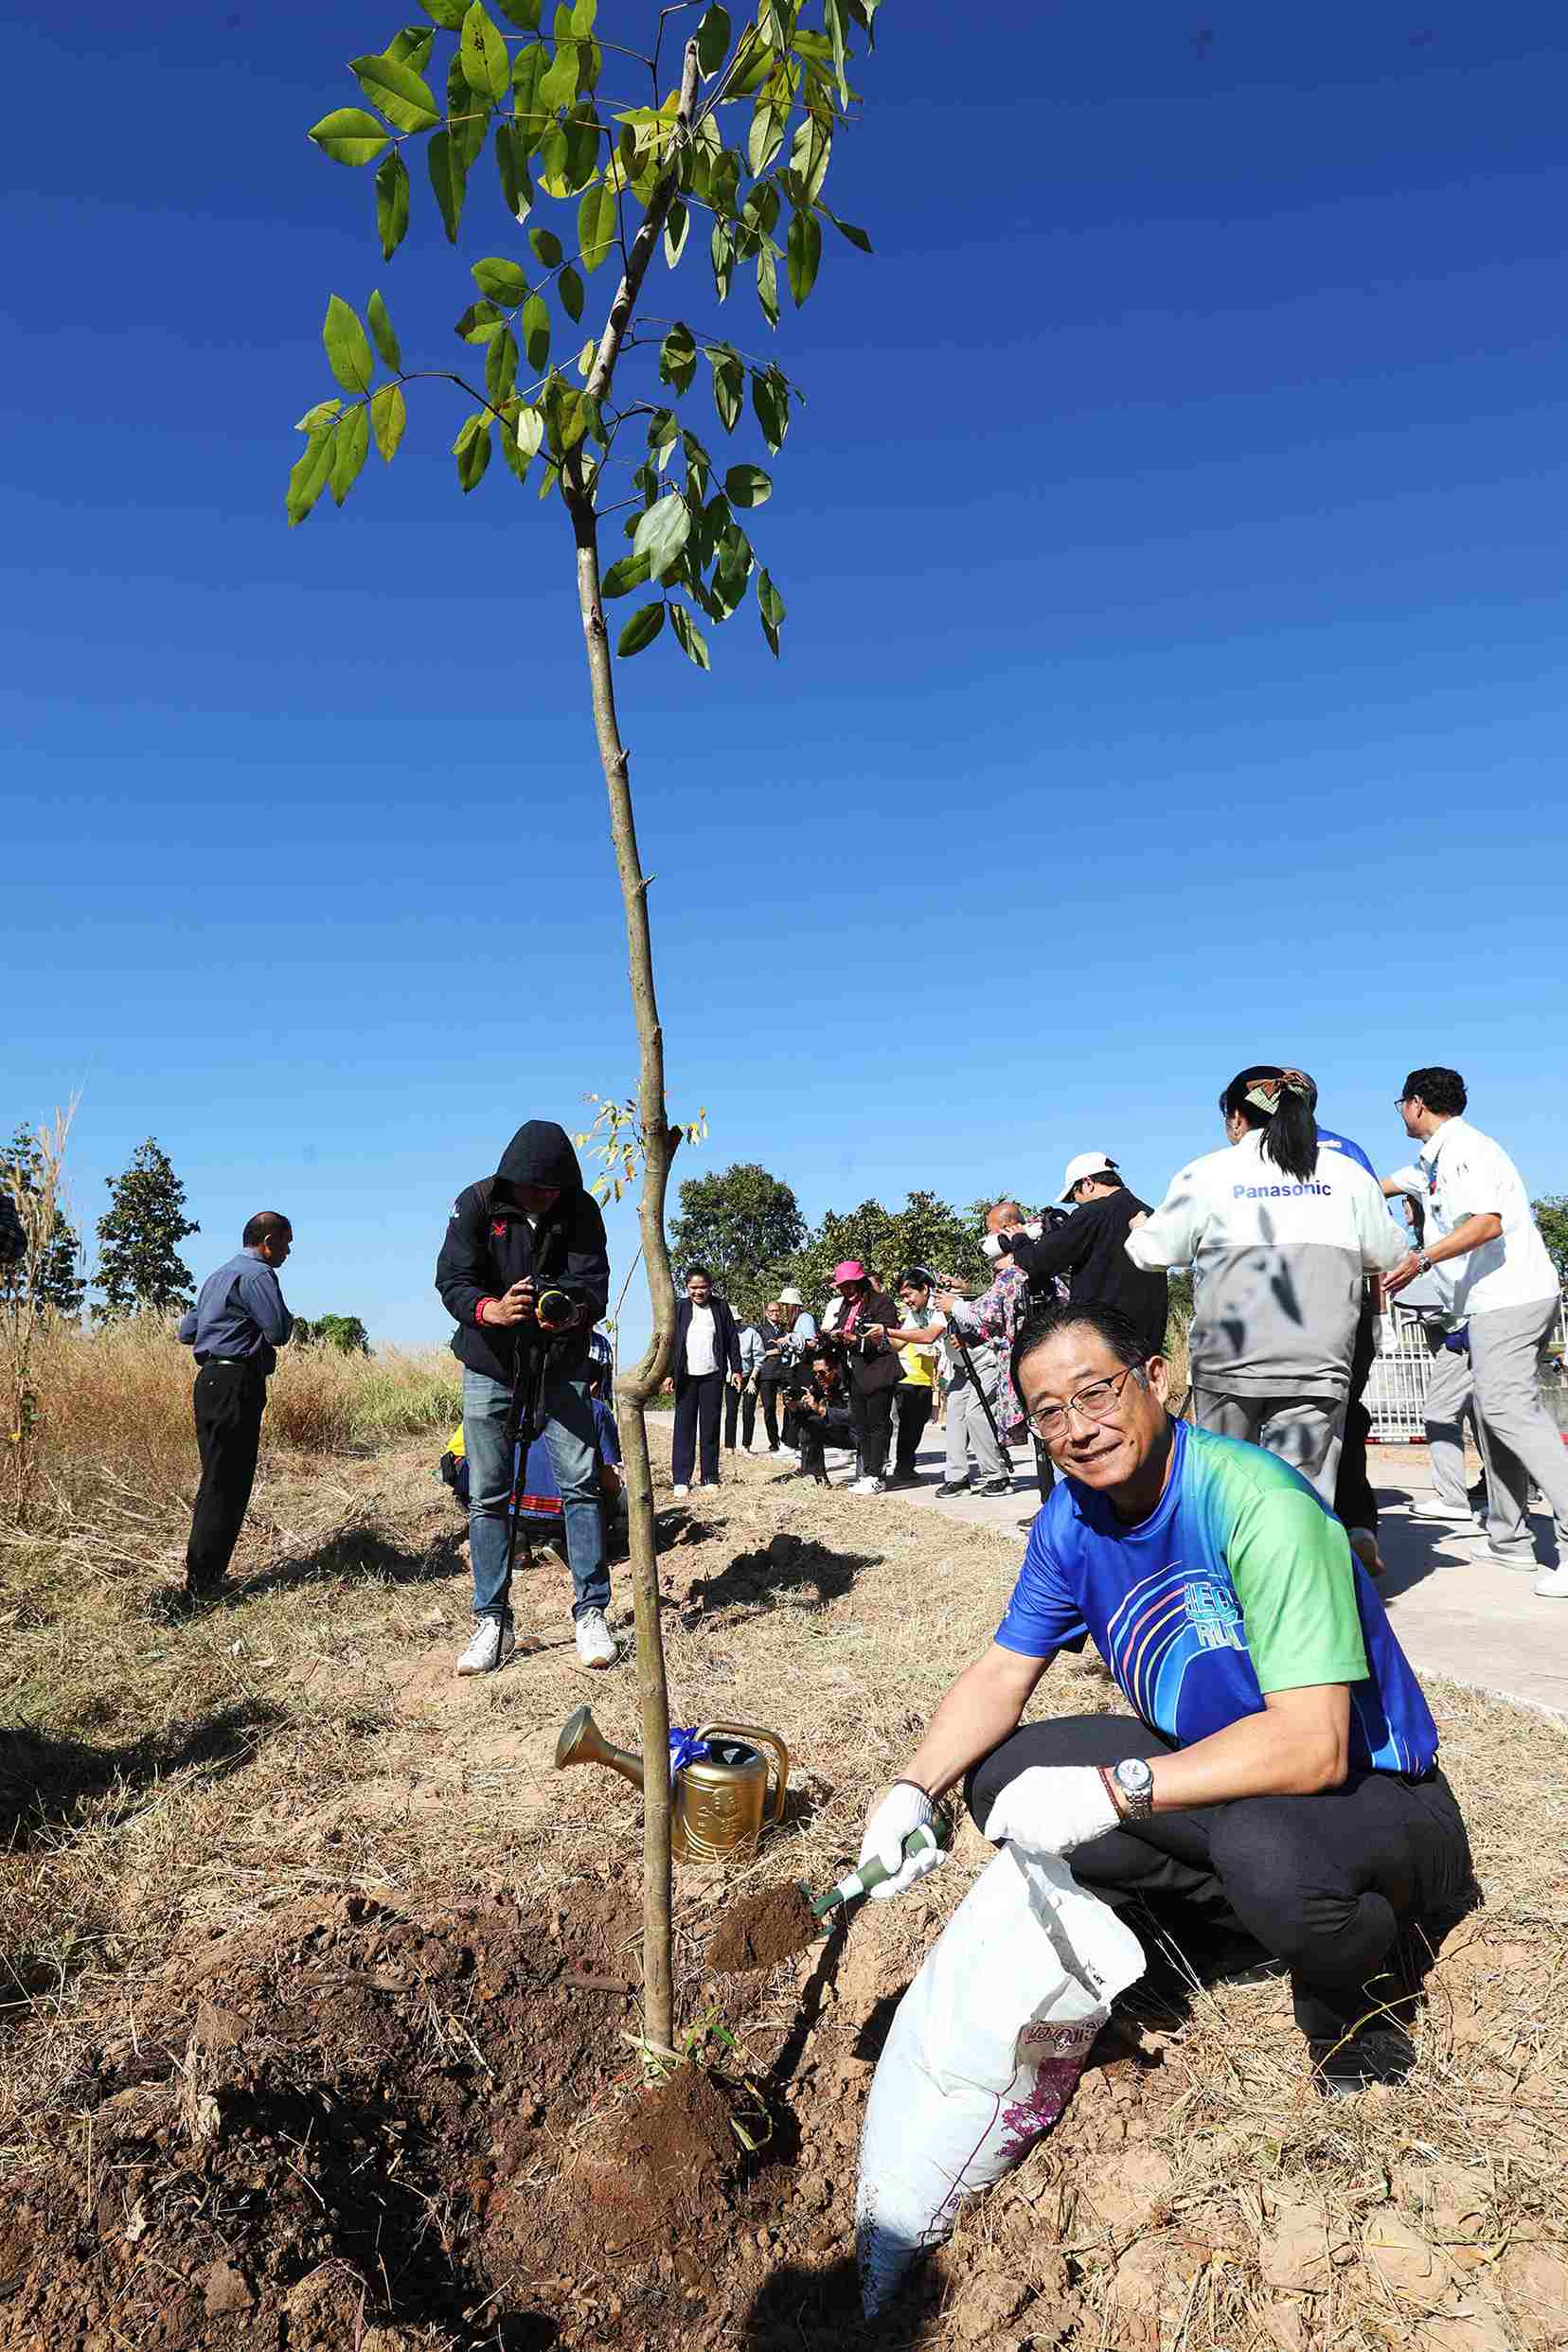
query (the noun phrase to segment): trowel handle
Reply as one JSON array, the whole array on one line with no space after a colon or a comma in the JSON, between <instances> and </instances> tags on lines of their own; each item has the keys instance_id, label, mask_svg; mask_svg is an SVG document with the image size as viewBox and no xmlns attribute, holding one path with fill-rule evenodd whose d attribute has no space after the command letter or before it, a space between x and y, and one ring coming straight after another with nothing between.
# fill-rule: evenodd
<instances>
[{"instance_id":1,"label":"trowel handle","mask_svg":"<svg viewBox=\"0 0 1568 2352\"><path fill-rule=\"evenodd\" d=\"M823 1917L832 1909L868 1892L898 1873L889 1870L880 1858L872 1858L836 1884L827 1897L812 1905L813 1915ZM927 1852L939 1850L939 1842L931 1826L922 1826L906 1835L902 1843L900 1866Z\"/></svg>"}]
</instances>

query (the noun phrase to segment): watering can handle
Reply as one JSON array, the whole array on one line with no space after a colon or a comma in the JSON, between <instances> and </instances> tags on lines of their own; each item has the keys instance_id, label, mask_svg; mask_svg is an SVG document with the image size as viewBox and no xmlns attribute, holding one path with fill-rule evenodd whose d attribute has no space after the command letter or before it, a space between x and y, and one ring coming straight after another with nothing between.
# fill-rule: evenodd
<instances>
[{"instance_id":1,"label":"watering can handle","mask_svg":"<svg viewBox=\"0 0 1568 2352\"><path fill-rule=\"evenodd\" d=\"M775 1794L771 1819L775 1824L782 1820L790 1768L789 1753L783 1740L776 1735L759 1726L719 1721L703 1724L697 1736L701 1740L715 1736L728 1736L757 1743L773 1751L775 1762Z\"/></svg>"}]
</instances>

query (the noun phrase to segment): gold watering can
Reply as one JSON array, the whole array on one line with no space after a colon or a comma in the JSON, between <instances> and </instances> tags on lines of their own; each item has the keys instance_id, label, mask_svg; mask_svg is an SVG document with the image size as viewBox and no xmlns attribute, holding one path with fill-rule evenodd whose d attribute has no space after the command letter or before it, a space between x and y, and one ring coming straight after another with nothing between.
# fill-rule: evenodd
<instances>
[{"instance_id":1,"label":"gold watering can","mask_svg":"<svg viewBox=\"0 0 1568 2352\"><path fill-rule=\"evenodd\" d=\"M671 1848L677 1860L709 1864L756 1850L766 1817L775 1823L782 1819L790 1761L784 1742L774 1733L754 1725L710 1722L701 1726L695 1737L709 1745L709 1756L691 1760L672 1774ZM594 1763L616 1772L640 1791L645 1785L642 1758L605 1740L586 1703L572 1713L557 1740L556 1768ZM771 1816L766 1813L769 1768L758 1747L774 1751L775 1788Z\"/></svg>"}]
</instances>

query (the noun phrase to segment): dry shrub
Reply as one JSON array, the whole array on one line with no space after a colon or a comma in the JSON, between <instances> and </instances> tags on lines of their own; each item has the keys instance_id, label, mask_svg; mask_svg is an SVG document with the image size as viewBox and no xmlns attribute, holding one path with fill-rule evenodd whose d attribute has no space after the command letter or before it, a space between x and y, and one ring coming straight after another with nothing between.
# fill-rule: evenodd
<instances>
[{"instance_id":1,"label":"dry shrub","mask_svg":"<svg viewBox=\"0 0 1568 2352\"><path fill-rule=\"evenodd\" d=\"M153 1506L188 1495L197 1469L191 1413L192 1359L160 1317L148 1314L90 1333L47 1318L33 1344L30 1377L39 1399L42 1513L58 1527L101 1507L106 1496ZM294 1450L317 1455L361 1452L396 1438L449 1429L460 1417L460 1379L454 1360L440 1352L419 1357L388 1350L369 1358L320 1346L283 1353L270 1389L262 1440L264 1454Z\"/></svg>"}]
</instances>

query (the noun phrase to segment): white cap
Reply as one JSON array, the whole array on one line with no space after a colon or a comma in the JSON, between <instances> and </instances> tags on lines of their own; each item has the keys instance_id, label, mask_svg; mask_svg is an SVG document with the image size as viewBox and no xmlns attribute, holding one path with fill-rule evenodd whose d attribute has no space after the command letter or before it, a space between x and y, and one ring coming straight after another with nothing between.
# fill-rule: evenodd
<instances>
[{"instance_id":1,"label":"white cap","mask_svg":"<svg viewBox=\"0 0 1568 2352\"><path fill-rule=\"evenodd\" d=\"M1089 1152L1079 1154L1069 1161L1065 1170L1062 1189L1058 1199L1063 1203L1069 1202L1077 1183L1105 1172L1119 1173L1115 1160L1107 1152Z\"/></svg>"},{"instance_id":2,"label":"white cap","mask_svg":"<svg viewBox=\"0 0 1568 2352\"><path fill-rule=\"evenodd\" d=\"M797 1288L788 1287L781 1291L775 1303L782 1305L792 1305L799 1307L805 1305L802 1296Z\"/></svg>"}]
</instances>

